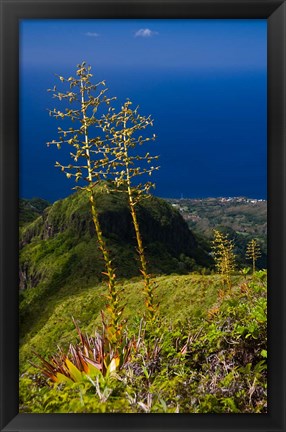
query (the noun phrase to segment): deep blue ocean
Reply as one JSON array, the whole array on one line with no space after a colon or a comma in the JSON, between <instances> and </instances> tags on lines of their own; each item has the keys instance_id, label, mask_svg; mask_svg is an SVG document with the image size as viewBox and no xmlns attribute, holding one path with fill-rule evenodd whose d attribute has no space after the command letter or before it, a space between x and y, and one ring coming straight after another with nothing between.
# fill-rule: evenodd
<instances>
[{"instance_id":1,"label":"deep blue ocean","mask_svg":"<svg viewBox=\"0 0 286 432\"><path fill-rule=\"evenodd\" d=\"M154 119L154 127L149 129L149 134L157 134L157 140L146 145L146 151L160 155L160 170L153 175L153 180L156 184L155 195L168 198L226 196L243 196L266 199L267 168L266 115L266 73L261 71L241 70L226 71L214 70L204 72L197 70L179 71L175 68L171 70L140 71L132 70L98 70L95 78L96 82L105 79L110 96L117 96L121 104L127 97L140 106L140 113L146 115L151 114ZM56 106L56 102L46 90L58 82L54 72L67 76L71 76L71 71L38 69L21 70L20 93L20 196L25 198L42 197L52 202L69 195L74 184L53 166L56 160L63 162L68 161L68 150L59 150L46 146L46 142L57 138L57 128L63 124L49 116L47 109Z\"/></svg>"}]
</instances>

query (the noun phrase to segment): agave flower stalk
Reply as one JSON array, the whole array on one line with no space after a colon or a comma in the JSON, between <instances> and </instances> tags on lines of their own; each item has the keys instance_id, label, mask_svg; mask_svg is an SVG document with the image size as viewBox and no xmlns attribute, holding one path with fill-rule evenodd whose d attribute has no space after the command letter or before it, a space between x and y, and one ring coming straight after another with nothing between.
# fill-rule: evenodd
<instances>
[{"instance_id":1,"label":"agave flower stalk","mask_svg":"<svg viewBox=\"0 0 286 432\"><path fill-rule=\"evenodd\" d=\"M149 317L153 319L155 315L157 307L154 301L154 285L151 279L149 272L137 214L136 210L136 206L144 197L148 196L150 188L156 186L150 182L133 185L133 179L144 174L152 175L153 171L160 168L157 166L149 166L153 160L158 159L158 156L151 156L148 152L144 155L133 154L136 147L147 141L155 139L155 134L150 138L136 137L136 132L144 129L148 126L153 124L151 117L145 117L138 114L138 107L134 110L131 109L131 101L127 100L122 107L120 112L115 113L113 108L110 109L110 113L105 118L103 129L111 133L111 136L108 132L106 136L110 143L108 149L109 157L113 157L109 173L113 176L116 187L127 193L129 206L135 233L140 264L140 270L142 274L144 282L144 286L145 302ZM137 166L139 161L144 166Z\"/></svg>"},{"instance_id":2,"label":"agave flower stalk","mask_svg":"<svg viewBox=\"0 0 286 432\"><path fill-rule=\"evenodd\" d=\"M112 99L106 97L105 93L108 89L103 89L94 97L94 92L101 86L106 84L103 81L95 85L90 82L92 75L90 72L91 68L84 63L77 66L76 78L72 77L66 79L59 75L60 81L69 85L69 89L65 93L56 91L56 87L52 90L54 94L60 101L64 99L71 103L77 103L77 109L72 109L66 108L65 112L54 109L49 111L50 115L56 118L67 119L78 122L80 126L76 129L70 127L65 130L58 128L59 140L48 142L48 145L54 144L60 149L64 142L74 148L75 153L70 152L70 156L76 164L64 165L56 161L56 166L64 172L68 178L74 177L76 182L82 179L86 181L88 185L82 186L77 186L73 189L81 189L87 191L90 204L92 218L98 242L99 248L103 257L105 265L105 274L108 280L108 293L107 297L108 301L107 313L108 317L108 337L115 346L121 337L122 326L120 322L123 309L119 296L120 291L116 285L116 275L103 234L100 223L98 211L94 194L94 187L101 179L105 179L108 168L108 160L102 153L101 148L104 147L104 140L101 136L92 137L90 133L90 127L99 128L100 122L96 115L99 106L103 104L109 105ZM73 91L74 87L77 91Z\"/></svg>"},{"instance_id":3,"label":"agave flower stalk","mask_svg":"<svg viewBox=\"0 0 286 432\"><path fill-rule=\"evenodd\" d=\"M247 259L252 261L252 270L253 274L255 273L256 269L256 263L257 259L261 256L260 248L258 243L256 239L252 239L247 245L246 256Z\"/></svg>"},{"instance_id":4,"label":"agave flower stalk","mask_svg":"<svg viewBox=\"0 0 286 432\"><path fill-rule=\"evenodd\" d=\"M217 230L214 230L214 238L212 244L213 257L215 262L216 267L218 271L225 279L226 284L229 289L231 288L231 274L235 268L235 255L233 250L234 246L233 241L229 240L228 236L224 234Z\"/></svg>"}]
</instances>

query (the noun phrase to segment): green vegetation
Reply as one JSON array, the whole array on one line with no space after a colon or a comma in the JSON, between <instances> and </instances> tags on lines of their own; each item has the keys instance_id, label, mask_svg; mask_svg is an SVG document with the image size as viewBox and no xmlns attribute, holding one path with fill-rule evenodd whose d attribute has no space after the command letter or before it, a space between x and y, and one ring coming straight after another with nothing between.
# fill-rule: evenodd
<instances>
[{"instance_id":1,"label":"green vegetation","mask_svg":"<svg viewBox=\"0 0 286 432\"><path fill-rule=\"evenodd\" d=\"M107 243L117 266L118 282L125 305L122 318L126 322L120 349L122 361L114 360L106 343L104 356L107 375L90 370L90 374L80 370L80 374L68 363L79 381L54 383L47 381L39 370L41 363L34 351L50 363L52 357L73 361L72 352L82 352L83 347L72 319L75 319L83 334L87 334L92 343L96 333L103 338L101 312L105 307L106 286L100 274L104 267L98 248L85 191L80 191L63 200L58 201L44 211L43 215L23 229L20 238L22 247L20 257L23 285L20 295L21 336L20 343L20 412L253 412L267 412L266 371L267 359L266 330L266 273L262 271L249 275L245 269L242 275L237 269L229 275L230 288L225 291L225 275L197 274L193 270L203 272L199 259L203 253L179 213L163 200L152 197L138 205L144 236L149 265L158 275L151 278L156 287L154 299L159 306L156 321L151 327L141 318L144 314L144 282L139 275L132 224L126 194L119 194L98 185L95 189L95 196L102 220Z\"/></svg>"},{"instance_id":2,"label":"green vegetation","mask_svg":"<svg viewBox=\"0 0 286 432\"><path fill-rule=\"evenodd\" d=\"M36 219L38 216L42 214L45 209L46 208L50 205L49 202L40 198L34 198L29 200L27 199L20 199L19 204L19 224L20 228Z\"/></svg>"},{"instance_id":3,"label":"green vegetation","mask_svg":"<svg viewBox=\"0 0 286 432\"><path fill-rule=\"evenodd\" d=\"M256 263L259 258L261 255L259 245L256 239L253 239L248 243L246 253L246 258L252 262L252 269L253 273L255 272L256 268Z\"/></svg>"},{"instance_id":4,"label":"green vegetation","mask_svg":"<svg viewBox=\"0 0 286 432\"><path fill-rule=\"evenodd\" d=\"M170 199L168 200L173 206L179 210L191 230L197 237L206 250L211 250L211 242L213 235L213 230L216 229L228 235L230 240L234 241L234 251L237 256L237 262L240 267L248 266L249 262L246 258L246 253L247 245L251 240L255 238L259 245L261 254L257 260L256 266L259 270L267 267L267 202L263 200L257 200L241 197L235 198L215 198L193 199Z\"/></svg>"},{"instance_id":5,"label":"green vegetation","mask_svg":"<svg viewBox=\"0 0 286 432\"><path fill-rule=\"evenodd\" d=\"M78 191L67 198L56 202L45 211L43 215L24 228L20 235L20 313L21 335L33 327L42 311L43 306L53 294L60 295L68 283L70 294L73 290L97 285L103 278L104 265L98 245L85 191ZM138 217L142 227L142 235L151 272L156 274L187 273L191 270L201 270L206 263L211 262L209 257L200 247L180 215L165 202L153 196L138 205ZM119 280L126 279L140 275L136 253L136 246L126 194L119 194L111 191L106 194L106 187L99 184L94 190L94 195L99 211L99 218L103 231Z\"/></svg>"},{"instance_id":6,"label":"green vegetation","mask_svg":"<svg viewBox=\"0 0 286 432\"><path fill-rule=\"evenodd\" d=\"M21 226L20 235L20 412L47 413L160 413L267 413L267 356L266 335L267 329L266 270L255 272L260 252L257 241L253 239L249 241L246 251L252 262L252 275L247 267L240 270L234 240L229 236L230 227L216 227L212 234L212 252L206 238L198 242L179 212L166 202L150 195L151 182L136 183L133 178L151 173L159 167L150 165L158 156L137 152L136 147L155 138L143 138L139 133L152 123L151 117L142 117L128 99L118 112L111 105L105 114L98 115L102 105L110 105L112 100L105 96L106 89L96 94L97 88L105 83L91 84L90 68L83 63L77 66L76 78L59 76L59 80L69 88L64 92L53 90L55 98L73 105L71 109L49 111L52 117L69 121L66 128L58 128L59 140L49 142L60 149L63 144L71 146L75 152L70 154L74 164L55 163L68 178L75 178L77 193L46 208L47 203L37 202L36 210L27 216L28 200L22 208L27 222ZM78 124L70 128L71 121Z\"/></svg>"},{"instance_id":7,"label":"green vegetation","mask_svg":"<svg viewBox=\"0 0 286 432\"><path fill-rule=\"evenodd\" d=\"M37 351L47 360L55 353L57 344L61 347L62 353L68 353L70 343L83 349L71 316L77 320L83 334L87 333L90 339L94 338L95 330L101 332L100 313L104 285L80 290L74 295L54 296L41 317L42 322L36 333L28 335L20 350L20 362L22 369L20 384L20 412L139 412L248 413L266 413L266 370L267 358L266 335L266 272L259 272L251 276L232 276L232 290L221 298L220 292L224 285L221 276L181 275L156 277L156 294L160 300L160 319L152 329L145 329L146 324L139 318L144 307L144 298L138 294L142 291L143 281L132 281L124 283L124 297L126 301L125 316L128 320L126 338L133 341L133 348L120 369L116 364L108 375L93 370L88 373L80 373L75 380L48 385L37 367L29 366L29 361L42 365L30 351ZM95 291L98 303L94 302ZM70 351L68 357L72 360Z\"/></svg>"}]
</instances>

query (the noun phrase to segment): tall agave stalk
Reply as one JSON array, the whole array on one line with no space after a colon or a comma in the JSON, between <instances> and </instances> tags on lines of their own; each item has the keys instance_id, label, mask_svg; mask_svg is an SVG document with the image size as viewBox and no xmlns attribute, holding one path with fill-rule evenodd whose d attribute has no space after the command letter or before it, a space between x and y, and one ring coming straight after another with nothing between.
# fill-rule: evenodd
<instances>
[{"instance_id":1,"label":"tall agave stalk","mask_svg":"<svg viewBox=\"0 0 286 432\"><path fill-rule=\"evenodd\" d=\"M260 248L258 243L256 239L252 239L247 245L246 255L246 259L251 260L252 264L252 270L253 274L255 273L256 269L256 262L261 255Z\"/></svg>"},{"instance_id":2,"label":"tall agave stalk","mask_svg":"<svg viewBox=\"0 0 286 432\"><path fill-rule=\"evenodd\" d=\"M226 284L229 290L231 287L231 274L235 268L235 255L233 250L234 246L233 241L229 240L228 236L224 234L217 230L214 230L214 238L212 244L212 252L216 267L219 273L224 277Z\"/></svg>"},{"instance_id":3,"label":"tall agave stalk","mask_svg":"<svg viewBox=\"0 0 286 432\"><path fill-rule=\"evenodd\" d=\"M106 137L109 142L107 149L107 157L111 158L109 174L113 177L113 180L117 188L127 193L129 206L135 233L140 264L140 270L142 274L144 282L144 286L145 302L149 317L153 319L155 315L157 307L154 301L154 284L151 279L149 272L136 210L136 206L143 198L148 196L150 188L155 186L152 182L147 182L133 185L133 179L138 176L147 175L151 176L154 170L158 170L159 166L150 166L152 161L158 159L158 156L152 156L148 153L141 155L136 154L135 148L147 141L155 140L155 134L150 138L144 138L140 135L136 136L138 132L145 129L149 126L153 126L153 121L150 116L145 117L138 114L138 107L134 110L131 109L132 102L128 99L121 108L120 112L115 113L114 108L110 108L108 115L104 116L103 129L107 133Z\"/></svg>"},{"instance_id":4,"label":"tall agave stalk","mask_svg":"<svg viewBox=\"0 0 286 432\"><path fill-rule=\"evenodd\" d=\"M104 141L101 136L91 137L90 128L99 128L101 120L96 117L96 114L100 105L109 105L112 99L106 97L105 93L108 89L102 89L96 94L97 87L106 85L104 81L94 85L90 80L92 76L90 67L84 63L77 65L76 78L72 77L66 78L59 76L60 81L68 85L68 90L64 92L57 91L56 88L48 91L53 91L53 96L61 101L64 100L71 104L76 105L76 108L66 108L64 112L57 109L49 110L49 114L57 119L67 119L78 124L77 128L70 127L64 130L60 127L58 128L59 140L48 142L47 145L56 145L59 149L65 143L71 146L75 152L70 152L70 156L75 163L67 165L56 162L56 167L60 168L66 175L69 178L73 177L77 183L81 179L86 181L87 185L83 186L77 186L73 189L81 189L87 192L90 205L91 213L100 250L104 259L105 267L105 274L108 280L108 298L107 317L108 321L107 332L109 340L116 346L121 336L122 327L121 322L121 317L123 308L119 297L120 291L117 287L116 282L116 276L112 262L100 224L98 211L94 194L94 187L102 178L106 178L106 173L108 169L108 159L102 154L102 147L104 147Z\"/></svg>"}]
</instances>

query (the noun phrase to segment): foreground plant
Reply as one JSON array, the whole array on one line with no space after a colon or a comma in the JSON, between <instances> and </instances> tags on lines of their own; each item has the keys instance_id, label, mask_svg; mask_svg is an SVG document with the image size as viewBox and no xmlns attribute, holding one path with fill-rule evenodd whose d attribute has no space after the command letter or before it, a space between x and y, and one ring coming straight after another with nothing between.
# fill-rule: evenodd
<instances>
[{"instance_id":1,"label":"foreground plant","mask_svg":"<svg viewBox=\"0 0 286 432\"><path fill-rule=\"evenodd\" d=\"M103 329L102 334L96 333L95 337L91 337L84 335L74 320L73 320L79 337L80 343L75 345L70 343L67 355L60 349L58 353L52 357L50 361L45 360L43 357L36 353L35 354L41 361L40 370L45 377L56 383L73 382L82 382L86 376L91 377L103 376L103 377L111 375L125 364L129 360L133 343L133 339L122 338L120 347L119 345L115 351L109 340L106 327L103 322Z\"/></svg>"},{"instance_id":2,"label":"foreground plant","mask_svg":"<svg viewBox=\"0 0 286 432\"><path fill-rule=\"evenodd\" d=\"M158 159L158 156L153 156L148 152L144 154L138 154L137 147L150 140L155 140L155 134L150 138L137 134L154 124L150 116L146 117L139 114L138 107L131 109L132 102L128 99L121 108L119 112L115 113L113 108L111 108L109 114L104 116L103 129L106 133L106 137L108 141L106 148L106 157L110 159L110 166L109 173L112 177L117 190L127 193L129 206L135 233L137 245L137 250L140 261L141 271L144 281L144 286L145 302L148 315L150 319L154 319L157 309L154 299L154 284L148 271L148 267L141 234L136 208L139 202L144 198L148 197L149 191L155 185L149 181L144 183L134 184L135 177L146 175L151 176L154 171L159 169L159 167L150 165L153 161Z\"/></svg>"},{"instance_id":3,"label":"foreground plant","mask_svg":"<svg viewBox=\"0 0 286 432\"><path fill-rule=\"evenodd\" d=\"M93 85L90 80L92 76L91 67L82 62L76 71L76 78L72 77L66 78L59 76L59 80L68 86L68 90L64 92L57 91L55 86L52 90L54 97L61 101L71 104L73 108L66 108L64 112L57 109L50 110L49 114L57 119L69 120L69 125L77 121L77 128L70 126L65 129L58 127L59 139L48 142L48 146L55 145L60 149L63 144L71 146L74 152L70 152L70 156L75 163L66 165L56 162L56 167L60 168L68 178L74 178L76 182L82 179L87 182L87 186L76 186L75 189L82 189L87 192L93 221L98 242L104 261L106 270L104 273L108 279L107 333L110 341L115 347L122 335L122 315L123 307L120 297L120 290L116 285L116 275L101 227L94 192L94 187L101 179L105 177L108 164L108 159L101 153L104 142L103 137L91 133L90 128L96 129L100 127L101 121L96 115L101 105L109 105L112 99L105 97L107 89L103 89L96 93L98 88L105 85L104 81Z\"/></svg>"}]
</instances>

